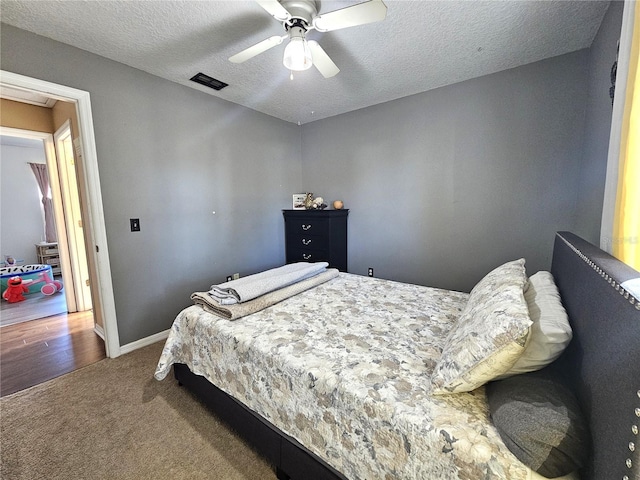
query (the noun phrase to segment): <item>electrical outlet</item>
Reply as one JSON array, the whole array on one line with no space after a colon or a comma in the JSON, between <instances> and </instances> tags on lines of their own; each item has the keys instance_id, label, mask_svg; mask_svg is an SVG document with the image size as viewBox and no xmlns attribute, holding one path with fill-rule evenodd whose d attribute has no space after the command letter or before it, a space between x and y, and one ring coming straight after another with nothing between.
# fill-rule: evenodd
<instances>
[{"instance_id":1,"label":"electrical outlet","mask_svg":"<svg viewBox=\"0 0 640 480\"><path fill-rule=\"evenodd\" d=\"M227 276L226 279L227 283L228 282L232 280L232 276Z\"/></svg>"},{"instance_id":2,"label":"electrical outlet","mask_svg":"<svg viewBox=\"0 0 640 480\"><path fill-rule=\"evenodd\" d=\"M130 224L131 232L135 232L140 231L140 220L136 218L135 219L131 218L133 219L130 219Z\"/></svg>"},{"instance_id":3,"label":"electrical outlet","mask_svg":"<svg viewBox=\"0 0 640 480\"><path fill-rule=\"evenodd\" d=\"M236 280L240 278L240 274L238 273L234 273L233 276L233 280Z\"/></svg>"},{"instance_id":4,"label":"electrical outlet","mask_svg":"<svg viewBox=\"0 0 640 480\"><path fill-rule=\"evenodd\" d=\"M369 267L368 270L368 275L369 277L373 277L374 275L374 271L372 267Z\"/></svg>"}]
</instances>

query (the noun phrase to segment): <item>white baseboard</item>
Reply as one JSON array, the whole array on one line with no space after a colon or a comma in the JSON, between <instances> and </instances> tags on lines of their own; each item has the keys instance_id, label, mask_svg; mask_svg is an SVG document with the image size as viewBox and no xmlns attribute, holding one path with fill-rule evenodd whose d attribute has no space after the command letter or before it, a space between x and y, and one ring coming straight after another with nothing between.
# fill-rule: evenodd
<instances>
[{"instance_id":1,"label":"white baseboard","mask_svg":"<svg viewBox=\"0 0 640 480\"><path fill-rule=\"evenodd\" d=\"M94 332L104 341L105 341L105 337L104 330L100 325L96 324L94 324Z\"/></svg>"},{"instance_id":2,"label":"white baseboard","mask_svg":"<svg viewBox=\"0 0 640 480\"><path fill-rule=\"evenodd\" d=\"M125 354L144 347L166 339L168 336L170 331L169 329L158 333L141 339L131 343L124 345L120 346L120 354Z\"/></svg>"}]
</instances>

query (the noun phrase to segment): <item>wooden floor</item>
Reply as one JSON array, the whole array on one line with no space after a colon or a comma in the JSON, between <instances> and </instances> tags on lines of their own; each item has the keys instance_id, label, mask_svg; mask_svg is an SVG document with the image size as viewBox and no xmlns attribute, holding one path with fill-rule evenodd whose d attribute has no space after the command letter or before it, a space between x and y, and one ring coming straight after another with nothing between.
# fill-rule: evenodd
<instances>
[{"instance_id":1,"label":"wooden floor","mask_svg":"<svg viewBox=\"0 0 640 480\"><path fill-rule=\"evenodd\" d=\"M39 319L68 312L67 311L67 305L64 293L60 292L47 296L38 292L26 295L24 301L13 303L9 303L5 300L0 301L0 326L4 326L31 320Z\"/></svg>"},{"instance_id":2,"label":"wooden floor","mask_svg":"<svg viewBox=\"0 0 640 480\"><path fill-rule=\"evenodd\" d=\"M104 342L93 330L94 324L92 311L69 314L63 314L6 326L0 328L0 396L4 396L43 382L98 361L105 358Z\"/></svg>"}]
</instances>

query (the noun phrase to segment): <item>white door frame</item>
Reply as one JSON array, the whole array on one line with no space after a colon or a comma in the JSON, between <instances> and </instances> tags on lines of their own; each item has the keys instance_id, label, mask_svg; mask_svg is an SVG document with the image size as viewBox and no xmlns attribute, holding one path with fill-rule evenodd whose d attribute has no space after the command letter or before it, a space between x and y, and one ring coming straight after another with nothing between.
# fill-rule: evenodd
<instances>
[{"instance_id":1,"label":"white door frame","mask_svg":"<svg viewBox=\"0 0 640 480\"><path fill-rule=\"evenodd\" d=\"M117 357L121 354L109 257L100 182L90 100L90 96L88 92L5 71L0 69L0 84L20 89L34 91L56 99L75 103L78 119L79 132L84 156L84 174L80 181L84 182L87 195L91 237L95 245L87 248L87 253L93 256L97 271L96 276L98 280L96 300L100 302L103 315L103 324L106 355L111 358Z\"/></svg>"},{"instance_id":2,"label":"white door frame","mask_svg":"<svg viewBox=\"0 0 640 480\"><path fill-rule=\"evenodd\" d=\"M78 221L82 222L82 215L77 217L80 206L81 198L77 181L78 177L74 156L70 167L68 155L73 153L65 151L63 144L63 139L68 138L71 145L71 123L68 118L53 134L53 138L56 152L56 172L59 180L58 184L59 190L60 207L65 227L64 232L66 238L64 252L68 261L65 266L68 270L67 275L71 279L64 284L73 294L73 312L80 311L86 311L91 309L91 289L88 280L90 276L87 259L85 234L78 234ZM60 246L60 253L63 253L62 246Z\"/></svg>"},{"instance_id":3,"label":"white door frame","mask_svg":"<svg viewBox=\"0 0 640 480\"><path fill-rule=\"evenodd\" d=\"M59 162L57 151L55 147L55 136L51 135L52 139L53 155L47 155L47 162L52 193L60 259L61 271L65 286L64 291L66 295L68 312L78 312L76 301L75 284L71 263L68 240L66 214L65 216L63 191L58 164Z\"/></svg>"}]
</instances>

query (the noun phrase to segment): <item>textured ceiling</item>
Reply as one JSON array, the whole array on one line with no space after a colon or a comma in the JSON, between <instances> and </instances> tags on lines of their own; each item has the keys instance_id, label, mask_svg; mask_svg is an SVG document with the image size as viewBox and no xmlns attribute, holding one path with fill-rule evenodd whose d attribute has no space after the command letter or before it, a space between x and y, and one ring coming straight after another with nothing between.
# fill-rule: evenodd
<instances>
[{"instance_id":1,"label":"textured ceiling","mask_svg":"<svg viewBox=\"0 0 640 480\"><path fill-rule=\"evenodd\" d=\"M63 42L167 79L290 122L305 123L589 47L593 40L610 2L569 0L436 1L384 0L388 8L385 21L324 33L311 31L308 38L317 40L341 70L337 76L325 80L315 68L294 74L293 81L282 64L283 44L241 64L228 62L230 56L266 38L284 33L282 26L253 1L171 1L97 0L65 1L1 0L0 16L2 22ZM229 84L225 89L216 92L188 80L200 71ZM321 2L320 14L361 2L356 1L326 0Z\"/></svg>"}]
</instances>

